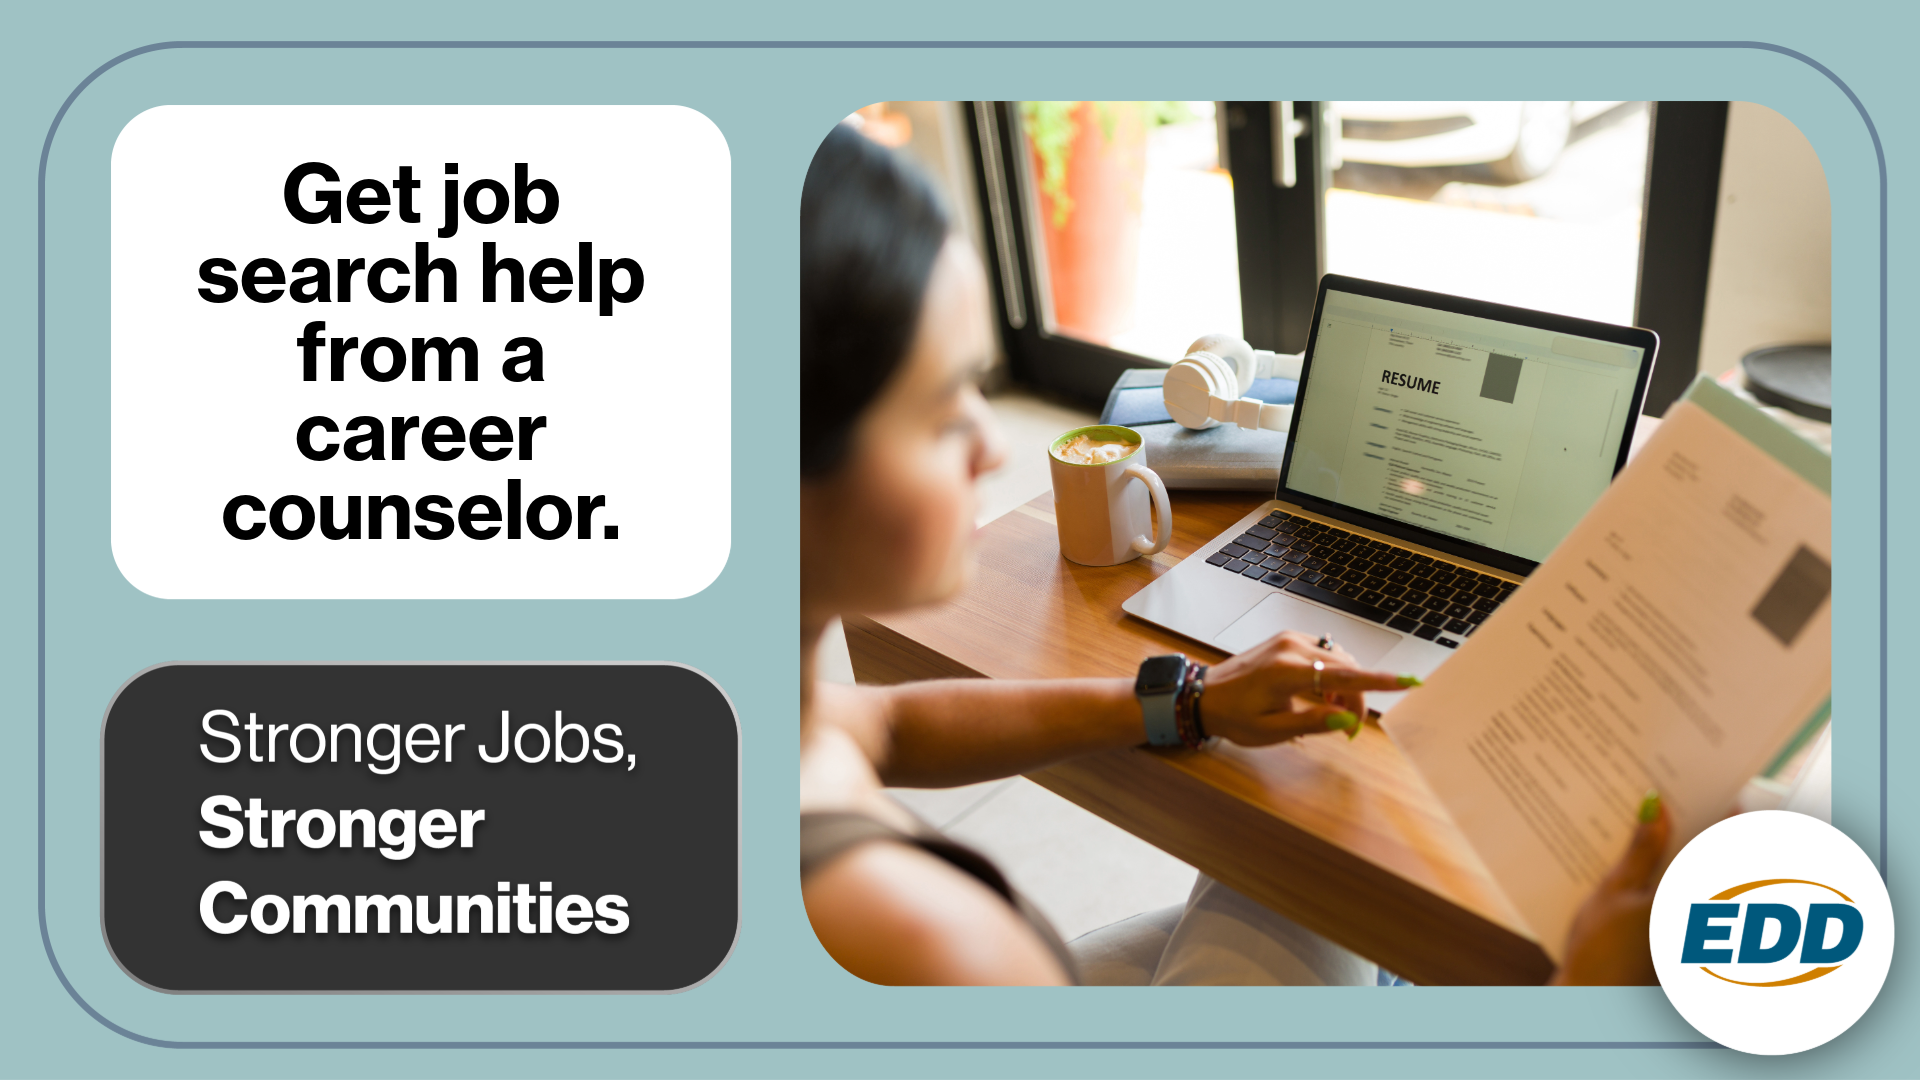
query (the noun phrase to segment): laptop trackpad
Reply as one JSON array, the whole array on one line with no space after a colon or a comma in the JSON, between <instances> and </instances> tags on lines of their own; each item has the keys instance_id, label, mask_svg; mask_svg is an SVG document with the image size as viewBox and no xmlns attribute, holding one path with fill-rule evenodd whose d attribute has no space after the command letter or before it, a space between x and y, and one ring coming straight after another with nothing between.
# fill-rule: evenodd
<instances>
[{"instance_id":1,"label":"laptop trackpad","mask_svg":"<svg viewBox=\"0 0 1920 1080\"><path fill-rule=\"evenodd\" d=\"M1237 653L1261 643L1281 631L1296 630L1316 636L1326 634L1351 654L1361 667L1372 667L1402 640L1402 635L1394 631L1304 602L1285 593L1273 593L1215 637L1215 643L1229 652Z\"/></svg>"}]
</instances>

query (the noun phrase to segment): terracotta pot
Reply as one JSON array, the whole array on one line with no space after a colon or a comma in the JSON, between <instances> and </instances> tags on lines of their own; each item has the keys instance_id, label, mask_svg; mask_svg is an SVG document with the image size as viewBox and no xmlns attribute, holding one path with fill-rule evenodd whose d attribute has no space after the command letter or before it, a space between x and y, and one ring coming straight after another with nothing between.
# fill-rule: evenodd
<instances>
[{"instance_id":1,"label":"terracotta pot","mask_svg":"<svg viewBox=\"0 0 1920 1080\"><path fill-rule=\"evenodd\" d=\"M1133 102L1098 103L1079 101L1071 113L1076 131L1067 156L1064 214L1041 186L1040 215L1053 303L1054 331L1103 345L1130 324L1135 299L1146 142L1145 110ZM1044 161L1029 142L1034 177L1044 177Z\"/></svg>"}]
</instances>

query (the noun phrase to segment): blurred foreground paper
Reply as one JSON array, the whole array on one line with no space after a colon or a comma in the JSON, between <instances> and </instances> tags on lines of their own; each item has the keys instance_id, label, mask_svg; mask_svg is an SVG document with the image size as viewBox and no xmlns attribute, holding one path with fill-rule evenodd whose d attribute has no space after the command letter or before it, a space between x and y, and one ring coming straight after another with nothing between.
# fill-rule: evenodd
<instances>
[{"instance_id":1,"label":"blurred foreground paper","mask_svg":"<svg viewBox=\"0 0 1920 1080\"><path fill-rule=\"evenodd\" d=\"M1673 851L1726 813L1743 785L1814 717L1824 717L1831 684L1829 460L1720 388L1704 381L1670 410L1659 429L1583 520L1517 592L1426 685L1397 704L1384 725L1423 775L1550 955L1558 961L1575 910L1625 849L1644 793L1657 788L1674 818Z\"/></svg>"}]
</instances>

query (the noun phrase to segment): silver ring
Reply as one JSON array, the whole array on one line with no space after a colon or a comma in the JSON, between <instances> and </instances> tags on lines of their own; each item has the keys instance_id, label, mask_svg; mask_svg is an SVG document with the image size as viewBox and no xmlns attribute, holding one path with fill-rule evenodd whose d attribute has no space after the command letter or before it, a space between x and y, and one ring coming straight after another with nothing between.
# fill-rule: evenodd
<instances>
[{"instance_id":1,"label":"silver ring","mask_svg":"<svg viewBox=\"0 0 1920 1080\"><path fill-rule=\"evenodd\" d=\"M1314 674L1313 679L1313 688L1315 693L1319 695L1322 691L1321 684L1321 675L1325 665L1323 661L1315 660L1312 665Z\"/></svg>"}]
</instances>

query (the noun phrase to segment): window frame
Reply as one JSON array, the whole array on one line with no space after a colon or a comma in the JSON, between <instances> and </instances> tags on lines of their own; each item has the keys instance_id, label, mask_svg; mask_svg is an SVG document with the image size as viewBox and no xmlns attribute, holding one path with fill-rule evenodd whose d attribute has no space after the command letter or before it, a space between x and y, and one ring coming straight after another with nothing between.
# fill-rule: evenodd
<instances>
[{"instance_id":1,"label":"window frame","mask_svg":"<svg viewBox=\"0 0 1920 1080\"><path fill-rule=\"evenodd\" d=\"M1331 181L1326 102L1226 102L1218 103L1223 163L1233 179L1237 262L1244 336L1256 348L1291 354L1307 346L1319 284L1326 271L1325 195ZM1696 373L1726 124L1727 102L1651 102L1647 178L1644 185L1634 325L1658 333L1661 344L1642 412L1659 417L1684 392ZM1000 336L1013 381L1098 409L1124 371L1165 362L1045 330L1044 271L1032 254L1034 187L1014 102L973 100L964 106ZM1293 187L1282 187L1275 130L1289 104L1298 125Z\"/></svg>"},{"instance_id":2,"label":"window frame","mask_svg":"<svg viewBox=\"0 0 1920 1080\"><path fill-rule=\"evenodd\" d=\"M1030 241L1034 228L1028 212L1032 185L1014 103L1005 101L974 101L965 110L977 186L982 202L987 264L991 271L996 314L1011 377L1020 384L1048 391L1097 408L1125 370L1155 363L1146 357L1044 331L1048 299L1042 295Z\"/></svg>"},{"instance_id":3,"label":"window frame","mask_svg":"<svg viewBox=\"0 0 1920 1080\"><path fill-rule=\"evenodd\" d=\"M1651 102L1647 177L1644 187L1639 269L1635 297L1635 325L1658 333L1661 344L1643 408L1645 415L1662 416L1697 376L1729 105L1726 101Z\"/></svg>"}]
</instances>

